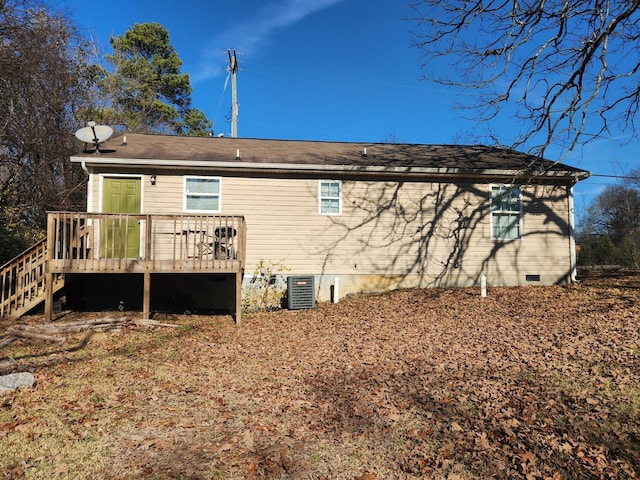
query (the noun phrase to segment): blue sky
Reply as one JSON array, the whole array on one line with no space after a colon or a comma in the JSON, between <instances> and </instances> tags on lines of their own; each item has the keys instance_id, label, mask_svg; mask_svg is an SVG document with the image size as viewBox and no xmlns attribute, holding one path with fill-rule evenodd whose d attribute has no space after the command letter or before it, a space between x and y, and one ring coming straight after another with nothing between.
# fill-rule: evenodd
<instances>
[{"instance_id":1,"label":"blue sky","mask_svg":"<svg viewBox=\"0 0 640 480\"><path fill-rule=\"evenodd\" d=\"M190 74L193 88L192 103L214 121L215 134L230 133L231 84L227 81L228 49L236 49L240 68L237 77L239 109L238 135L242 137L371 142L390 141L430 144L463 143L470 133L483 129L472 121L462 118L465 113L452 107L466 92L448 89L422 80L419 51L411 46L410 33L417 25L410 20L409 0L275 0L271 1L245 0L226 1L184 0L178 3L165 0L112 0L99 8L95 3L77 0L60 0L59 6L68 10L84 34L91 35L103 52L109 53L109 36L122 34L135 23L158 22L168 29L173 44L183 62L183 71ZM637 140L625 144L623 135L616 139L598 141L572 153L564 162L602 175L622 175L636 166ZM618 179L595 176L575 187L577 217L598 192ZM509 144L518 127L516 122L491 126L504 144ZM553 148L546 155L553 160Z\"/></svg>"}]
</instances>

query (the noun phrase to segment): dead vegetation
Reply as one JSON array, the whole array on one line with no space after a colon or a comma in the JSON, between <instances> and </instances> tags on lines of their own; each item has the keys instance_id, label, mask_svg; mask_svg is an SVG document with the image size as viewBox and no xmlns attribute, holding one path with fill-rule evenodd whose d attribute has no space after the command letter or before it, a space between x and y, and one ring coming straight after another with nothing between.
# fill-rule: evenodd
<instances>
[{"instance_id":1,"label":"dead vegetation","mask_svg":"<svg viewBox=\"0 0 640 480\"><path fill-rule=\"evenodd\" d=\"M398 291L390 294L346 299L338 304L322 304L310 311L285 311L247 315L239 328L230 317L179 316L169 320L179 328L150 328L130 323L118 333L94 333L83 346L80 342L86 333L71 334L64 344L21 339L0 350L0 369L7 371L32 370L37 380L36 387L0 396L0 478L307 479L528 479L637 478L640 468L640 326L638 284L622 277L586 281L574 287L493 288L485 299L474 289L434 289Z\"/></svg>"}]
</instances>

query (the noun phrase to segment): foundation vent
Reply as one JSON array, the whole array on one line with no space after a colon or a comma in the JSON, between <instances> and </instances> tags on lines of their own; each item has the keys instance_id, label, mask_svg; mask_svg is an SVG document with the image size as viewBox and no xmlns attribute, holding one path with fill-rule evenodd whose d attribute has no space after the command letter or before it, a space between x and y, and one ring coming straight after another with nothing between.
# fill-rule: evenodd
<instances>
[{"instance_id":1,"label":"foundation vent","mask_svg":"<svg viewBox=\"0 0 640 480\"><path fill-rule=\"evenodd\" d=\"M287 278L288 298L288 309L292 310L297 309L309 309L315 307L314 284L314 276L290 276Z\"/></svg>"}]
</instances>

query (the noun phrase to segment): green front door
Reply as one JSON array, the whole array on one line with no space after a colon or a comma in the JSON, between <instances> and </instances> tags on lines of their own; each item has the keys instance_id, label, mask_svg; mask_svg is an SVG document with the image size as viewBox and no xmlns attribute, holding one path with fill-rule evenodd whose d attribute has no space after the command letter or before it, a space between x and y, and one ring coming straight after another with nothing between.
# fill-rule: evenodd
<instances>
[{"instance_id":1,"label":"green front door","mask_svg":"<svg viewBox=\"0 0 640 480\"><path fill-rule=\"evenodd\" d=\"M114 218L103 221L101 243L103 255L109 258L138 258L140 254L140 224L138 219ZM103 213L141 214L141 179L137 177L104 177L103 182L103 202L102 209Z\"/></svg>"}]
</instances>

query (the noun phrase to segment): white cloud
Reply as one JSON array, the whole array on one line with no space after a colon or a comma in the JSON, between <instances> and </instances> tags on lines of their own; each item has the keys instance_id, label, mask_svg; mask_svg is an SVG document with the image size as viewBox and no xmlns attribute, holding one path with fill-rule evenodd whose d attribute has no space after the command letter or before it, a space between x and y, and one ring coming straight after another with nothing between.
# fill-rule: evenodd
<instances>
[{"instance_id":1,"label":"white cloud","mask_svg":"<svg viewBox=\"0 0 640 480\"><path fill-rule=\"evenodd\" d=\"M264 6L253 15L244 19L238 19L232 28L221 33L212 39L209 43L209 47L203 55L203 61L198 71L192 74L192 80L199 81L225 74L225 66L219 60L220 51L229 48L233 48L245 55L254 54L258 47L271 37L276 30L288 27L319 11L346 0L279 0Z\"/></svg>"}]
</instances>

